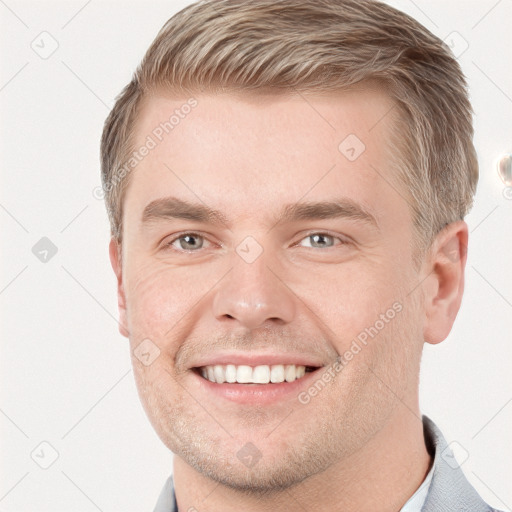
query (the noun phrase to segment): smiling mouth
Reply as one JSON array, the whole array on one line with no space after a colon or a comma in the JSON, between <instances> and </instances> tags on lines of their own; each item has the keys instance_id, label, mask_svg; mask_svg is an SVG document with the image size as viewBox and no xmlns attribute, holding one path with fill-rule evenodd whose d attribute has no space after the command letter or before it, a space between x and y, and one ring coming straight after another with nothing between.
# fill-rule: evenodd
<instances>
[{"instance_id":1,"label":"smiling mouth","mask_svg":"<svg viewBox=\"0 0 512 512\"><path fill-rule=\"evenodd\" d=\"M221 384L226 383L251 384L267 384L274 383L293 382L304 377L306 373L310 373L319 369L319 367L307 366L290 364L260 365L254 366L229 364L223 365L218 364L199 367L194 369L197 373L205 379L213 383Z\"/></svg>"}]
</instances>

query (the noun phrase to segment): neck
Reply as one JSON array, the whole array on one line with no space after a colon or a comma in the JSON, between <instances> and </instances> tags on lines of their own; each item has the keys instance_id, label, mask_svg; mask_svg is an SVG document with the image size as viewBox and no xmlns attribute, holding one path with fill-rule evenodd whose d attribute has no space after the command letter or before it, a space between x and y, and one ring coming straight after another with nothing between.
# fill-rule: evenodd
<instances>
[{"instance_id":1,"label":"neck","mask_svg":"<svg viewBox=\"0 0 512 512\"><path fill-rule=\"evenodd\" d=\"M173 476L179 511L186 511L233 512L241 510L248 512L289 512L290 508L328 510L332 511L357 510L361 512L378 510L382 512L398 512L423 482L430 468L431 460L425 445L419 406L411 409L400 404L382 429L359 450L349 457L334 464L321 473L312 476L295 486L264 498L233 490L206 477L187 464L181 457L175 455Z\"/></svg>"}]
</instances>

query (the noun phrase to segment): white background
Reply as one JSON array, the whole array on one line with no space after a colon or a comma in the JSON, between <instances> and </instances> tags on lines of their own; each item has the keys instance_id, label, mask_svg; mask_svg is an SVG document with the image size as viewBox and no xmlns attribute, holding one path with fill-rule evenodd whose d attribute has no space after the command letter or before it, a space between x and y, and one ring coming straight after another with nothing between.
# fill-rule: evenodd
<instances>
[{"instance_id":1,"label":"white background","mask_svg":"<svg viewBox=\"0 0 512 512\"><path fill-rule=\"evenodd\" d=\"M109 109L165 20L190 2L34 1L0 1L1 76L0 81L2 185L0 189L0 229L3 253L0 280L2 335L0 402L1 456L0 511L150 511L171 468L171 455L151 428L139 401L133 378L127 342L117 331L115 281L108 259L108 223L103 203L92 195L99 184L99 137ZM471 231L465 300L450 337L440 345L426 348L421 375L421 410L438 423L449 441L457 441L456 452L470 481L488 502L499 509L512 511L512 378L511 374L512 252L511 222L512 200L506 200L494 164L495 158L512 150L511 0L451 1L404 0L388 2L410 14L443 39L450 34L457 52L470 45L458 58L468 78L475 113L476 145L482 171L474 209L467 219ZM45 264L31 252L41 237L48 237L59 251ZM59 48L44 60L31 47L32 41L42 46L40 37L45 37L45 49L51 48L53 37ZM29 456L35 449L41 463L49 463L53 448L60 456L46 471Z\"/></svg>"}]
</instances>

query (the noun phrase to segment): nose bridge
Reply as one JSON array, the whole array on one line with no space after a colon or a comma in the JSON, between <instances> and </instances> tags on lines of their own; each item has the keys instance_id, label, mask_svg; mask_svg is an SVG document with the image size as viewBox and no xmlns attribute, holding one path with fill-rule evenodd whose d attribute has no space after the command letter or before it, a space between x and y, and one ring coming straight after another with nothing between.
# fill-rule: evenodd
<instances>
[{"instance_id":1,"label":"nose bridge","mask_svg":"<svg viewBox=\"0 0 512 512\"><path fill-rule=\"evenodd\" d=\"M254 259L254 248L249 240L247 245L242 242L233 256L233 262L232 269L219 284L213 300L213 312L216 319L221 320L231 319L250 329L258 328L266 322L271 321L282 324L291 322L295 313L294 295L283 282L277 271L269 267L269 260L263 252ZM252 250L252 258L246 257Z\"/></svg>"}]
</instances>

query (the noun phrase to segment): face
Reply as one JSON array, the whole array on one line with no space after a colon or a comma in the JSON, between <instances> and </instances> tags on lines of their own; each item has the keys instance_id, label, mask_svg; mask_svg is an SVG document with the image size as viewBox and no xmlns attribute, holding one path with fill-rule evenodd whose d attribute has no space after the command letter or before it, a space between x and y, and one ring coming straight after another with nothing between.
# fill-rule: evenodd
<instances>
[{"instance_id":1,"label":"face","mask_svg":"<svg viewBox=\"0 0 512 512\"><path fill-rule=\"evenodd\" d=\"M163 442L182 460L202 474L237 489L267 490L288 487L349 458L368 444L384 426L399 419L398 399L415 399L422 342L422 309L415 288L419 280L411 254L413 227L407 196L395 179L389 145L393 131L390 99L375 89L339 93L257 97L201 94L191 99L154 95L145 100L138 122L135 147L151 146L132 173L125 198L120 289L121 321L130 340L133 366L139 393L149 419ZM175 113L172 128L164 124Z\"/></svg>"}]
</instances>

